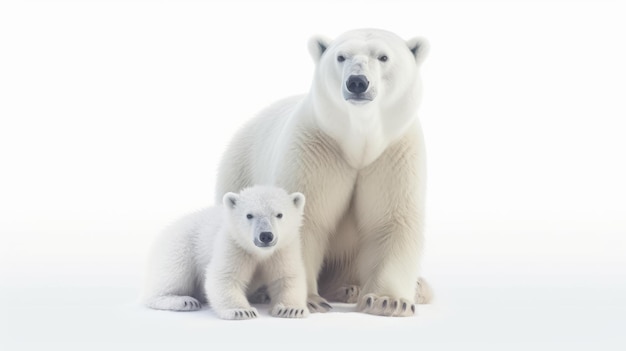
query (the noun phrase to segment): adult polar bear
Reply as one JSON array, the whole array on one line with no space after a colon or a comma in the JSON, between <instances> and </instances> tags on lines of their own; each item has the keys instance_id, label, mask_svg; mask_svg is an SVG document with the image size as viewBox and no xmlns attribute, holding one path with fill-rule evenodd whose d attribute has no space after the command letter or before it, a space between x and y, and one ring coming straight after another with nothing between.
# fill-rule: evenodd
<instances>
[{"instance_id":1,"label":"adult polar bear","mask_svg":"<svg viewBox=\"0 0 626 351\"><path fill-rule=\"evenodd\" d=\"M303 256L307 274L308 301L311 311L326 311L330 307L321 296L335 301L356 302L359 310L367 313L390 316L406 316L414 314L416 301L425 302L429 299L429 289L418 277L423 238L425 171L423 138L416 114L421 91L418 69L425 52L425 43L419 39L405 41L390 32L374 29L360 29L345 33L332 41L319 37L312 38L309 43L309 50L316 64L315 76L308 95L281 100L263 111L237 133L224 154L218 173L216 200L220 201L226 192L235 192L254 184L266 184L304 193L307 197L307 207L302 232Z\"/></svg>"}]
</instances>

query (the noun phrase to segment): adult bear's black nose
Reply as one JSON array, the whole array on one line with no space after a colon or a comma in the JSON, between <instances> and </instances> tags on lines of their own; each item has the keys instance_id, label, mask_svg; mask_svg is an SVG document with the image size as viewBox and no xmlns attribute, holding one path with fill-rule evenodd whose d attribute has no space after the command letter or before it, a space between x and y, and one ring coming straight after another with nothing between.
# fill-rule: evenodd
<instances>
[{"instance_id":1,"label":"adult bear's black nose","mask_svg":"<svg viewBox=\"0 0 626 351\"><path fill-rule=\"evenodd\" d=\"M272 232L261 232L259 238L259 239L262 243L267 244L273 241L274 237Z\"/></svg>"},{"instance_id":2,"label":"adult bear's black nose","mask_svg":"<svg viewBox=\"0 0 626 351\"><path fill-rule=\"evenodd\" d=\"M359 94L364 92L368 89L369 83L365 75L351 75L346 83L348 91L352 93Z\"/></svg>"}]
</instances>

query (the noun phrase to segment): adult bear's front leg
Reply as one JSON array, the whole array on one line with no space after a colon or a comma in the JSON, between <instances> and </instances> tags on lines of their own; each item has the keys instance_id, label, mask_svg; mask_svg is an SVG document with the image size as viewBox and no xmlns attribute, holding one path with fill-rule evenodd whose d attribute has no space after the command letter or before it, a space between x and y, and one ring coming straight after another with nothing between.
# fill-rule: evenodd
<instances>
[{"instance_id":1,"label":"adult bear's front leg","mask_svg":"<svg viewBox=\"0 0 626 351\"><path fill-rule=\"evenodd\" d=\"M360 230L360 249L358 255L358 273L363 284L357 307L361 311L373 314L389 316L407 316L415 314L415 294L423 241L424 188L425 179L423 146L420 133L414 130L415 133L408 134L398 142L390 146L380 158L359 174L355 196L354 209Z\"/></svg>"},{"instance_id":2,"label":"adult bear's front leg","mask_svg":"<svg viewBox=\"0 0 626 351\"><path fill-rule=\"evenodd\" d=\"M317 279L322 268L332 235L336 232L338 224L347 211L349 206L358 173L344 162L334 141L322 133L303 133L297 143L300 147L292 149L285 158L277 184L290 191L300 191L306 196L306 205L304 211L304 222L301 229L302 249L302 256L307 278L308 306L311 312L327 312L331 307L325 299L319 296Z\"/></svg>"}]
</instances>

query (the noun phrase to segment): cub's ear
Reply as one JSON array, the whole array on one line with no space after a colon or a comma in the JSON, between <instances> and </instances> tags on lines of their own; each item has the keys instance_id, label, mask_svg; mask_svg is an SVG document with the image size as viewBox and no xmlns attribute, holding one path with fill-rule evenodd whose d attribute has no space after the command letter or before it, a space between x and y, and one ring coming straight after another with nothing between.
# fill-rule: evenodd
<instances>
[{"instance_id":1,"label":"cub's ear","mask_svg":"<svg viewBox=\"0 0 626 351\"><path fill-rule=\"evenodd\" d=\"M302 193L296 192L289 195L291 196L292 201L296 208L301 212L302 212L305 204L305 197Z\"/></svg>"},{"instance_id":2,"label":"cub's ear","mask_svg":"<svg viewBox=\"0 0 626 351\"><path fill-rule=\"evenodd\" d=\"M235 193L229 192L224 195L223 200L223 204L229 209L234 209L236 206L239 199L239 195Z\"/></svg>"},{"instance_id":3,"label":"cub's ear","mask_svg":"<svg viewBox=\"0 0 626 351\"><path fill-rule=\"evenodd\" d=\"M310 38L308 44L308 48L309 52L313 59L315 64L319 63L322 56L329 46L331 42L331 40L325 37L321 36L315 36Z\"/></svg>"},{"instance_id":4,"label":"cub's ear","mask_svg":"<svg viewBox=\"0 0 626 351\"><path fill-rule=\"evenodd\" d=\"M426 39L417 37L411 39L407 41L407 46L414 56L417 64L422 63L428 51L428 43Z\"/></svg>"}]
</instances>

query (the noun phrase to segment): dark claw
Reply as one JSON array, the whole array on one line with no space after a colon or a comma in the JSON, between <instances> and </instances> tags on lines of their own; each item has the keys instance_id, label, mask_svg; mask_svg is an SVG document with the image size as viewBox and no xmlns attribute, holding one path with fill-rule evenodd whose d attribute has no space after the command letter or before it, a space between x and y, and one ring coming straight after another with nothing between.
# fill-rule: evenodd
<instances>
[{"instance_id":1,"label":"dark claw","mask_svg":"<svg viewBox=\"0 0 626 351\"><path fill-rule=\"evenodd\" d=\"M368 307L371 307L373 302L373 301L372 297L368 297L366 303Z\"/></svg>"},{"instance_id":2,"label":"dark claw","mask_svg":"<svg viewBox=\"0 0 626 351\"><path fill-rule=\"evenodd\" d=\"M382 304L382 307L383 309L387 307L388 303L387 299L386 301L385 299Z\"/></svg>"},{"instance_id":3,"label":"dark claw","mask_svg":"<svg viewBox=\"0 0 626 351\"><path fill-rule=\"evenodd\" d=\"M415 305L411 305L411 310L414 314L415 312Z\"/></svg>"},{"instance_id":4,"label":"dark claw","mask_svg":"<svg viewBox=\"0 0 626 351\"><path fill-rule=\"evenodd\" d=\"M252 316L256 318L257 316L256 312L253 311L251 312Z\"/></svg>"},{"instance_id":5,"label":"dark claw","mask_svg":"<svg viewBox=\"0 0 626 351\"><path fill-rule=\"evenodd\" d=\"M406 312L407 307L407 303L403 303L402 308L403 313L405 310Z\"/></svg>"},{"instance_id":6,"label":"dark claw","mask_svg":"<svg viewBox=\"0 0 626 351\"><path fill-rule=\"evenodd\" d=\"M346 290L346 295L349 295L350 291L350 290L348 287Z\"/></svg>"},{"instance_id":7,"label":"dark claw","mask_svg":"<svg viewBox=\"0 0 626 351\"><path fill-rule=\"evenodd\" d=\"M187 307L187 301L184 301L184 306Z\"/></svg>"},{"instance_id":8,"label":"dark claw","mask_svg":"<svg viewBox=\"0 0 626 351\"><path fill-rule=\"evenodd\" d=\"M322 302L320 305L328 309L332 309L332 306L325 302Z\"/></svg>"},{"instance_id":9,"label":"dark claw","mask_svg":"<svg viewBox=\"0 0 626 351\"><path fill-rule=\"evenodd\" d=\"M317 310L317 308L314 304L310 303L307 303L307 304L310 309Z\"/></svg>"},{"instance_id":10,"label":"dark claw","mask_svg":"<svg viewBox=\"0 0 626 351\"><path fill-rule=\"evenodd\" d=\"M278 313L276 314L280 316L281 315L283 310L281 309L279 309Z\"/></svg>"},{"instance_id":11,"label":"dark claw","mask_svg":"<svg viewBox=\"0 0 626 351\"><path fill-rule=\"evenodd\" d=\"M247 311L245 311L246 317L248 317L249 319L250 315L248 311Z\"/></svg>"},{"instance_id":12,"label":"dark claw","mask_svg":"<svg viewBox=\"0 0 626 351\"><path fill-rule=\"evenodd\" d=\"M392 307L394 310L397 309L398 303L397 301L394 301L392 305Z\"/></svg>"},{"instance_id":13,"label":"dark claw","mask_svg":"<svg viewBox=\"0 0 626 351\"><path fill-rule=\"evenodd\" d=\"M240 312L238 311L236 311L235 314L236 317L240 317Z\"/></svg>"}]
</instances>

